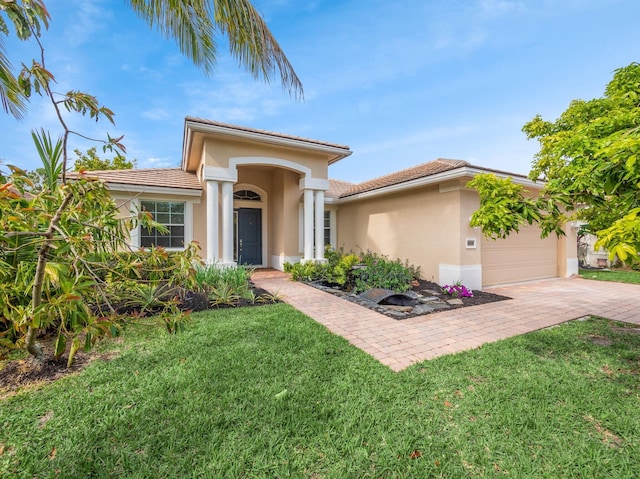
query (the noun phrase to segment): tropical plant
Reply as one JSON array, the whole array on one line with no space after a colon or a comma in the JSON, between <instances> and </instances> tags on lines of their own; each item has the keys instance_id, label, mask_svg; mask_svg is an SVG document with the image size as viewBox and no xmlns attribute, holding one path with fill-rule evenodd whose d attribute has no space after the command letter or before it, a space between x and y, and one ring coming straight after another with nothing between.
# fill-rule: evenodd
<instances>
[{"instance_id":1,"label":"tropical plant","mask_svg":"<svg viewBox=\"0 0 640 479\"><path fill-rule=\"evenodd\" d=\"M127 0L131 8L153 28L159 30L164 36L173 38L182 52L207 74L212 73L217 57L217 35L222 34L227 37L231 55L257 79L263 79L268 83L277 75L283 87L292 95L302 99L303 93L302 84L277 41L258 12L249 0ZM54 77L44 68L44 61L29 68L25 67L19 75L14 74L0 36L0 100L4 110L17 118L21 118L26 110L26 104L33 88L39 94L41 81L48 81ZM17 36L20 40L39 39L42 28L48 28L50 17L43 0L0 0L0 35L9 34L9 25L13 25ZM33 84L30 77L40 78Z\"/></svg>"},{"instance_id":2,"label":"tropical plant","mask_svg":"<svg viewBox=\"0 0 640 479\"><path fill-rule=\"evenodd\" d=\"M468 184L479 192L481 208L472 215L471 226L480 226L487 237L505 237L525 224L540 224L543 237L553 232L559 235L564 234L563 227L569 220L584 223L583 231L598 236L596 248L602 247L609 251L611 261L616 256L631 266L639 261L640 240L640 64L633 63L616 70L602 97L588 101L574 100L555 122L545 121L538 115L522 128L529 139L538 139L540 146L528 178L534 181L543 180L544 184L538 196L532 197L526 195L523 187L491 175L479 175Z\"/></svg>"}]
</instances>

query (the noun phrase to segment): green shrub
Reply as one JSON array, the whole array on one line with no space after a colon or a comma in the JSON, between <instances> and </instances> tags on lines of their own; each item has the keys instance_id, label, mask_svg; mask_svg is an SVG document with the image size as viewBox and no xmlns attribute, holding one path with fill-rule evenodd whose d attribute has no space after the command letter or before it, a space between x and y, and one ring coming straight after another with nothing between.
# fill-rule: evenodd
<instances>
[{"instance_id":1,"label":"green shrub","mask_svg":"<svg viewBox=\"0 0 640 479\"><path fill-rule=\"evenodd\" d=\"M236 305L241 298L252 300L252 290L250 286L250 280L253 270L244 266L232 267L222 267L215 265L206 265L197 268L195 277L198 290L203 291L207 293L211 302L215 305Z\"/></svg>"},{"instance_id":2,"label":"green shrub","mask_svg":"<svg viewBox=\"0 0 640 479\"><path fill-rule=\"evenodd\" d=\"M328 247L325 252L326 263L307 262L303 263L285 263L285 272L290 273L294 281L325 281L339 285L344 289L358 293L373 288L383 288L401 292L407 291L410 287L412 280L419 278L419 268L410 265L408 261L390 260L385 256L370 251L362 252L358 255L351 253L345 254L343 250L334 250ZM362 264L362 268L355 268L357 264Z\"/></svg>"},{"instance_id":3,"label":"green shrub","mask_svg":"<svg viewBox=\"0 0 640 479\"><path fill-rule=\"evenodd\" d=\"M369 251L361 253L360 260L365 267L354 270L355 282L354 293L359 293L372 288L384 288L399 292L407 291L411 286L411 282L415 277L418 272L417 268L412 267L398 259L393 261L388 259L388 257Z\"/></svg>"},{"instance_id":4,"label":"green shrub","mask_svg":"<svg viewBox=\"0 0 640 479\"><path fill-rule=\"evenodd\" d=\"M328 268L328 264L316 263L310 260L309 262L289 263L284 263L284 268L285 272L289 273L294 281L323 281L327 279Z\"/></svg>"}]
</instances>

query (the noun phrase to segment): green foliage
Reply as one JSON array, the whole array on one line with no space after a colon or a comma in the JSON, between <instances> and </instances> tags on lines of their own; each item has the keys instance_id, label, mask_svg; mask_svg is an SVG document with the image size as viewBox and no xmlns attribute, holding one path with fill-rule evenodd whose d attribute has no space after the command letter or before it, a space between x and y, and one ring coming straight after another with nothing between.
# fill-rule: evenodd
<instances>
[{"instance_id":1,"label":"green foliage","mask_svg":"<svg viewBox=\"0 0 640 479\"><path fill-rule=\"evenodd\" d=\"M208 294L211 304L215 306L223 305L230 306L236 306L241 299L245 299L253 304L257 299L250 286L250 280L253 270L244 266L232 267L222 267L215 265L199 266L196 271L196 288Z\"/></svg>"},{"instance_id":2,"label":"green foliage","mask_svg":"<svg viewBox=\"0 0 640 479\"><path fill-rule=\"evenodd\" d=\"M285 263L284 267L285 271L291 274L293 281L325 281L329 283L340 285L343 289L357 293L373 288L385 288L400 292L408 290L413 279L419 278L419 269L409 265L408 261L403 262L399 259L391 261L388 257L369 251L357 255L353 253L346 254L341 250L334 250L329 248L325 251L327 263L317 263L312 261L303 263Z\"/></svg>"},{"instance_id":3,"label":"green foliage","mask_svg":"<svg viewBox=\"0 0 640 479\"><path fill-rule=\"evenodd\" d=\"M529 176L533 180L541 179L546 181L538 199L523 198L512 186L497 180L475 179L469 184L479 191L481 202L480 210L473 217L472 224L482 227L488 237L503 237L525 223L536 222L542 226L543 234L553 232L560 233L562 224L570 219L585 222L587 231L599 237L599 245L629 264L636 263L640 249L640 216L633 212L640 207L640 70L640 64L634 63L615 71L613 78L606 88L603 97L587 101L575 99L555 122L544 121L539 115L522 127L528 138L538 140L540 145Z\"/></svg>"},{"instance_id":4,"label":"green foliage","mask_svg":"<svg viewBox=\"0 0 640 479\"><path fill-rule=\"evenodd\" d=\"M74 170L79 171L114 170L131 169L136 166L137 160L127 160L125 156L117 152L113 159L103 159L98 156L96 151L96 147L92 147L85 152L75 149L74 152L76 154L77 158L74 163Z\"/></svg>"},{"instance_id":5,"label":"green foliage","mask_svg":"<svg viewBox=\"0 0 640 479\"><path fill-rule=\"evenodd\" d=\"M616 71L603 96L589 101L574 100L555 122L544 121L539 115L522 127L528 138L538 140L540 147L529 176L532 180L543 179L545 184L538 198L533 199L522 196L522 190L508 180L502 180L484 175L476 178L468 185L477 189L480 196L480 209L473 215L471 225L482 227L486 237L504 237L523 224L539 223L544 236L552 232L562 234L562 226L566 221L577 220L586 223L585 231L598 237L598 245L608 249L612 258L616 255L628 264L637 263L640 249L640 217L637 213L640 204L640 64L633 63Z\"/></svg>"},{"instance_id":6,"label":"green foliage","mask_svg":"<svg viewBox=\"0 0 640 479\"><path fill-rule=\"evenodd\" d=\"M50 17L42 0L0 0L0 102L4 110L18 119L22 119L26 110L26 103L29 95L22 80L13 74L11 64L6 56L3 40L1 36L8 36L10 31L8 26L13 25L17 39L26 40L31 38L32 34L39 35L42 27L47 28Z\"/></svg>"},{"instance_id":7,"label":"green foliage","mask_svg":"<svg viewBox=\"0 0 640 479\"><path fill-rule=\"evenodd\" d=\"M117 334L127 313L143 314L150 312L164 314L171 332L179 329L178 323L187 319L177 309L175 287L193 284L193 261L198 257L195 245L170 256L160 248L128 255L113 253L127 247L128 231L138 223L149 224L151 220L143 214L138 218L120 218L120 213L103 183L82 177L70 183L52 183L53 189L34 190L30 179L23 170L10 166L11 174L0 174L0 311L0 351L23 346L38 357L43 352L34 345L37 331L46 331L55 334L54 358L68 353L69 365L79 347L89 349L101 336Z\"/></svg>"},{"instance_id":8,"label":"green foliage","mask_svg":"<svg viewBox=\"0 0 640 479\"><path fill-rule=\"evenodd\" d=\"M318 263L311 261L307 262L291 263L284 263L284 271L291 274L293 281L322 281L327 279L328 264Z\"/></svg>"},{"instance_id":9,"label":"green foliage","mask_svg":"<svg viewBox=\"0 0 640 479\"><path fill-rule=\"evenodd\" d=\"M411 282L418 273L416 269L409 266L407 262L403 262L399 259L391 260L386 256L369 251L360 254L360 262L366 267L356 269L354 272L355 282L354 293L362 292L372 288L383 288L392 290L398 292L403 292L409 290L411 286Z\"/></svg>"}]
</instances>

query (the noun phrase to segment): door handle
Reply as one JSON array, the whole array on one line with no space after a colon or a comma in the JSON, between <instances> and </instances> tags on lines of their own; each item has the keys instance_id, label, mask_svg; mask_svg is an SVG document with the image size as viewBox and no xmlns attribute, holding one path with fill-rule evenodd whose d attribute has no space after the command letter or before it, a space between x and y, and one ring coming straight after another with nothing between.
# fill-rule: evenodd
<instances>
[{"instance_id":1,"label":"door handle","mask_svg":"<svg viewBox=\"0 0 640 479\"><path fill-rule=\"evenodd\" d=\"M241 238L239 241L239 248L241 252L242 250L243 245L243 241Z\"/></svg>"}]
</instances>

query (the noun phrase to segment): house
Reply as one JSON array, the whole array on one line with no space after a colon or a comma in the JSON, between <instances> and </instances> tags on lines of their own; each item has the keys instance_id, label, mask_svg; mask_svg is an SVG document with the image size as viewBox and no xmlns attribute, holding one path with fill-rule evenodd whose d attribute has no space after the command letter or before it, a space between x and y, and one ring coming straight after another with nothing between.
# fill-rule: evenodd
<instances>
[{"instance_id":1,"label":"house","mask_svg":"<svg viewBox=\"0 0 640 479\"><path fill-rule=\"evenodd\" d=\"M353 153L347 146L195 118L188 116L185 120L181 168L102 171L94 172L106 182L115 199L127 210L138 208L152 212L156 220L169 228L168 235L159 235L154 231L131 231L131 244L136 247L160 245L172 250L196 239L202 246L202 254L208 263L224 265L246 264L283 270L285 262L324 261L324 244L349 250L368 249L418 265L424 278L443 284L459 281L474 289L499 284L575 274L578 270L575 231L567 227L567 237L540 239L537 227L526 228L505 240L485 240L479 230L469 227L469 218L479 205L478 195L465 184L477 174L490 171L459 160L440 159L358 184L328 179L328 167ZM520 175L494 171L498 175L511 177L534 194L541 186Z\"/></svg>"}]
</instances>

